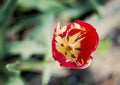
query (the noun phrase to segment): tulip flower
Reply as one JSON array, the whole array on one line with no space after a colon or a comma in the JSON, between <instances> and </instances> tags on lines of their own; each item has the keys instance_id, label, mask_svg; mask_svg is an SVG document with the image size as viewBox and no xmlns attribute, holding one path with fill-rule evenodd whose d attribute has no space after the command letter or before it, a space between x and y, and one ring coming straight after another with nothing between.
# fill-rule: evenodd
<instances>
[{"instance_id":1,"label":"tulip flower","mask_svg":"<svg viewBox=\"0 0 120 85\"><path fill-rule=\"evenodd\" d=\"M99 39L98 35L95 28L89 24L85 22L80 20L77 20L73 22L68 24L69 25L66 25L62 27L61 26L59 22L57 24L55 28L53 33L52 44L52 54L54 59L59 62L61 66L71 68L84 69L88 67L91 63L92 58L91 54L95 51L98 45Z\"/></svg>"}]
</instances>

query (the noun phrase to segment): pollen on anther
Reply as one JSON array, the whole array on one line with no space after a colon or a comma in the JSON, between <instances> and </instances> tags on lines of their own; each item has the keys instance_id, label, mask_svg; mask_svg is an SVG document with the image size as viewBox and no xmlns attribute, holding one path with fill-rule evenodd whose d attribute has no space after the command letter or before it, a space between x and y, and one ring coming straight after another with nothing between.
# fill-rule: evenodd
<instances>
[{"instance_id":1,"label":"pollen on anther","mask_svg":"<svg viewBox=\"0 0 120 85\"><path fill-rule=\"evenodd\" d=\"M75 48L75 50L79 50L78 51L82 50L82 48Z\"/></svg>"},{"instance_id":2,"label":"pollen on anther","mask_svg":"<svg viewBox=\"0 0 120 85\"><path fill-rule=\"evenodd\" d=\"M67 41L69 41L69 35L67 35Z\"/></svg>"},{"instance_id":3,"label":"pollen on anther","mask_svg":"<svg viewBox=\"0 0 120 85\"><path fill-rule=\"evenodd\" d=\"M67 55L67 52L65 52L65 55Z\"/></svg>"},{"instance_id":4,"label":"pollen on anther","mask_svg":"<svg viewBox=\"0 0 120 85\"><path fill-rule=\"evenodd\" d=\"M71 56L72 58L76 58L74 54L71 54Z\"/></svg>"},{"instance_id":5,"label":"pollen on anther","mask_svg":"<svg viewBox=\"0 0 120 85\"><path fill-rule=\"evenodd\" d=\"M78 35L74 41L74 42L78 42L76 41L80 40L80 37Z\"/></svg>"},{"instance_id":6,"label":"pollen on anther","mask_svg":"<svg viewBox=\"0 0 120 85\"><path fill-rule=\"evenodd\" d=\"M61 46L63 47L64 45L62 42Z\"/></svg>"}]
</instances>

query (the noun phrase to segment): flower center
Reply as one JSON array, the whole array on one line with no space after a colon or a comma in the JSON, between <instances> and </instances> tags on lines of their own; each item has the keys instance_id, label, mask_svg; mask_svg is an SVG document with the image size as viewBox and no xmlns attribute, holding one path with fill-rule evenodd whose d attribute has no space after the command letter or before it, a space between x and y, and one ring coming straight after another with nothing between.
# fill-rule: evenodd
<instances>
[{"instance_id":1,"label":"flower center","mask_svg":"<svg viewBox=\"0 0 120 85\"><path fill-rule=\"evenodd\" d=\"M72 47L68 45L66 48L67 51L71 51L72 49Z\"/></svg>"},{"instance_id":2,"label":"flower center","mask_svg":"<svg viewBox=\"0 0 120 85\"><path fill-rule=\"evenodd\" d=\"M81 45L80 42L86 37L82 37L82 34L83 36L86 32L86 28L80 26L79 24L75 23L74 22L74 26L73 24L70 29L67 29L67 26L62 27L61 29L60 24L59 22L56 29L56 35L55 33L56 38L55 36L56 44L56 49L66 57L66 62L68 61L75 62L77 66L79 66L84 63L84 61L81 57L81 62L77 60L78 54L79 54L81 50L83 50L80 45ZM59 34L62 34L65 33L67 34L63 37Z\"/></svg>"},{"instance_id":3,"label":"flower center","mask_svg":"<svg viewBox=\"0 0 120 85\"><path fill-rule=\"evenodd\" d=\"M80 39L78 37L79 34L75 34L77 35L69 36L62 38L59 36L56 37L56 42L57 40L56 46L59 52L61 52L67 59L68 60L73 61L71 62L75 62L77 58L78 54L80 51L81 50L80 45Z\"/></svg>"}]
</instances>

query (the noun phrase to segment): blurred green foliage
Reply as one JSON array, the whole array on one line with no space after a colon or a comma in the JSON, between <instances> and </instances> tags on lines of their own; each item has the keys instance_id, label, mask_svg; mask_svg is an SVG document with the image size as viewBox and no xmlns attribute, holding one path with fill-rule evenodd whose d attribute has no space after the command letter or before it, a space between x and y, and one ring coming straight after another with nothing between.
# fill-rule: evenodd
<instances>
[{"instance_id":1,"label":"blurred green foliage","mask_svg":"<svg viewBox=\"0 0 120 85\"><path fill-rule=\"evenodd\" d=\"M98 51L103 53L107 52L110 47L112 44L112 42L111 41L107 39L108 40L101 40L98 47Z\"/></svg>"},{"instance_id":2,"label":"blurred green foliage","mask_svg":"<svg viewBox=\"0 0 120 85\"><path fill-rule=\"evenodd\" d=\"M54 27L56 20L60 18L66 22L68 22L77 19L83 19L88 15L84 15L92 12L93 13L99 13L100 8L102 4L100 4L101 2L99 1L105 1L103 0L2 0L1 4L0 5L0 52L0 85L28 85L21 79L20 72L26 70L30 71L34 70L41 67L42 71L42 85L46 85L49 81L52 74L52 73L56 73L58 74L59 73L55 71L53 72L51 68L52 68L53 64L52 60L51 47L51 43L52 31ZM42 54L44 58L42 61L33 59L30 57L35 54L39 54L38 55ZM18 55L21 57L16 56L16 60L12 59L12 62L9 61L11 57L9 56L15 56L13 55ZM33 12L30 13L31 9L35 11L35 13Z\"/></svg>"}]
</instances>

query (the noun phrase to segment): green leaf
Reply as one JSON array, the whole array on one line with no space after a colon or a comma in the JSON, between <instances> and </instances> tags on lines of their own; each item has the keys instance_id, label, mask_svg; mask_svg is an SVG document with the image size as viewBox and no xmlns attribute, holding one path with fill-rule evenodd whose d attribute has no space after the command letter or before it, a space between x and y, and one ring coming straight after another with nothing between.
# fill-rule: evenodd
<instances>
[{"instance_id":1,"label":"green leaf","mask_svg":"<svg viewBox=\"0 0 120 85\"><path fill-rule=\"evenodd\" d=\"M109 48L111 45L111 41L109 40L101 40L98 47L98 51L101 52L107 52Z\"/></svg>"},{"instance_id":2,"label":"green leaf","mask_svg":"<svg viewBox=\"0 0 120 85\"><path fill-rule=\"evenodd\" d=\"M4 25L7 25L5 24L7 23L9 18L10 18L14 11L16 7L16 4L17 0L6 0L4 4L2 6L0 10L0 27L1 25L3 29ZM5 26L5 27L6 27L7 26Z\"/></svg>"},{"instance_id":3,"label":"green leaf","mask_svg":"<svg viewBox=\"0 0 120 85\"><path fill-rule=\"evenodd\" d=\"M90 0L88 1L92 4L90 5L94 7L93 8L99 13L97 14L102 14L104 9L102 7L98 1L96 0Z\"/></svg>"},{"instance_id":4,"label":"green leaf","mask_svg":"<svg viewBox=\"0 0 120 85\"><path fill-rule=\"evenodd\" d=\"M5 52L5 47L6 45L5 46L6 42L6 36L5 38L6 34L6 29L8 25L8 21L12 14L16 6L16 1L12 0L6 0L4 4L2 6L0 10L0 59L1 61L3 56L4 58Z\"/></svg>"},{"instance_id":5,"label":"green leaf","mask_svg":"<svg viewBox=\"0 0 120 85\"><path fill-rule=\"evenodd\" d=\"M82 4L79 6L72 8L66 8L59 13L59 14L63 19L68 20L72 18L75 18L80 17L88 11L92 10L92 8L89 3L86 3Z\"/></svg>"},{"instance_id":6,"label":"green leaf","mask_svg":"<svg viewBox=\"0 0 120 85\"><path fill-rule=\"evenodd\" d=\"M9 78L8 83L7 81L5 85L25 85L22 79L20 78L22 77L17 76L13 76Z\"/></svg>"},{"instance_id":7,"label":"green leaf","mask_svg":"<svg viewBox=\"0 0 120 85\"><path fill-rule=\"evenodd\" d=\"M43 42L45 39L43 39L43 35L44 37L44 38L48 36L51 36L52 34L53 26L55 21L55 14L53 13L49 13L47 14L43 14L40 19L41 23L31 32L28 38L35 40L40 40L41 38ZM51 40L50 38L49 42ZM47 33L48 31L49 33ZM49 34L50 32L51 34ZM44 31L44 32L43 33L43 31ZM44 41L44 43L45 43L45 42Z\"/></svg>"},{"instance_id":8,"label":"green leaf","mask_svg":"<svg viewBox=\"0 0 120 85\"><path fill-rule=\"evenodd\" d=\"M18 21L13 22L10 26L7 32L8 36L9 36L14 33L24 29L28 26L29 26L35 22L39 21L40 19L40 14L37 14L33 15L28 15L30 16L26 15L28 16L23 16L18 19L16 20Z\"/></svg>"},{"instance_id":9,"label":"green leaf","mask_svg":"<svg viewBox=\"0 0 120 85\"><path fill-rule=\"evenodd\" d=\"M31 34L30 37L31 39L36 40L40 40L44 43L45 47L45 61L43 62L46 62L50 60L52 60L51 46L52 32L54 27L53 26L55 21L55 17L54 13L47 13L49 14L45 14L41 17L41 21L42 21L40 25L41 26L39 26L35 29L34 30ZM43 69L42 82L43 85L47 85L49 81L52 74L52 69L50 69L52 66L52 64L50 63L46 64L45 64ZM43 38L44 35L44 40Z\"/></svg>"},{"instance_id":10,"label":"green leaf","mask_svg":"<svg viewBox=\"0 0 120 85\"><path fill-rule=\"evenodd\" d=\"M51 10L49 11L54 11L54 9L58 9L56 10L63 8L63 5L57 1L55 0L50 0L52 1L46 0L18 0L18 5L24 9L24 10L28 9L26 10L33 9L37 9L41 11L45 11L44 12Z\"/></svg>"},{"instance_id":11,"label":"green leaf","mask_svg":"<svg viewBox=\"0 0 120 85\"><path fill-rule=\"evenodd\" d=\"M45 51L43 46L40 44L36 42L32 41L26 41L28 40L19 42L15 41L17 42L12 42L8 44L8 53L16 54L20 54L22 57L22 59L26 59L31 58L29 57L33 54L44 54L44 50Z\"/></svg>"},{"instance_id":12,"label":"green leaf","mask_svg":"<svg viewBox=\"0 0 120 85\"><path fill-rule=\"evenodd\" d=\"M7 64L6 67L9 72L14 72L16 75L20 73L20 71L16 69L16 66L19 62L18 61L10 64Z\"/></svg>"},{"instance_id":13,"label":"green leaf","mask_svg":"<svg viewBox=\"0 0 120 85\"><path fill-rule=\"evenodd\" d=\"M44 66L42 77L42 85L47 85L51 77L52 73L52 69L50 68L52 68L52 64L46 64L48 65Z\"/></svg>"},{"instance_id":14,"label":"green leaf","mask_svg":"<svg viewBox=\"0 0 120 85\"><path fill-rule=\"evenodd\" d=\"M41 70L45 69L45 66L49 64L53 64L53 60L45 61L41 61L32 59L28 59L28 60L17 61L17 62L7 64L6 67L9 72L13 72L14 74L19 75L20 71L31 71L37 69L41 69Z\"/></svg>"}]
</instances>

